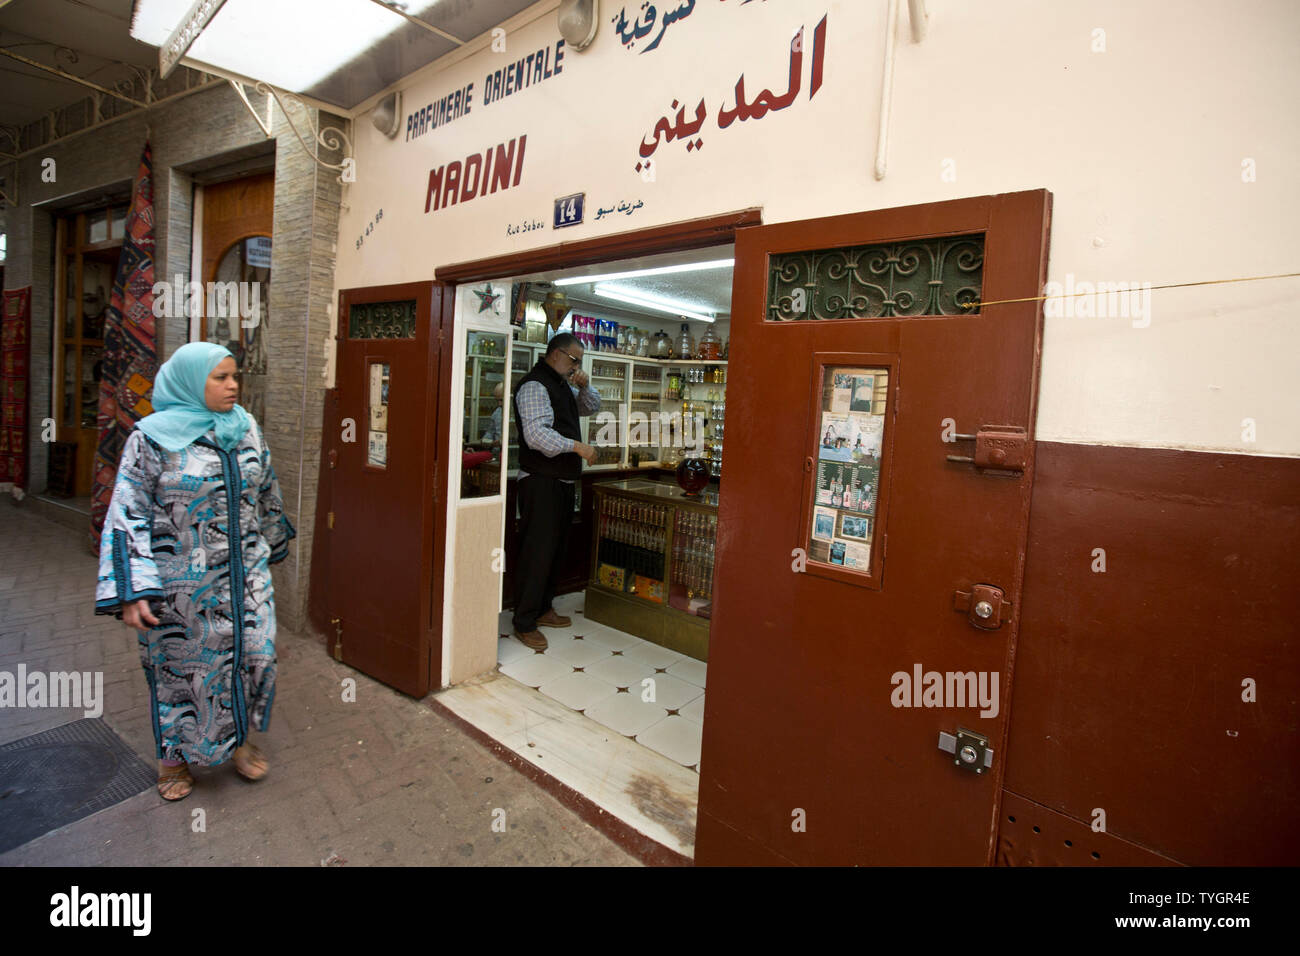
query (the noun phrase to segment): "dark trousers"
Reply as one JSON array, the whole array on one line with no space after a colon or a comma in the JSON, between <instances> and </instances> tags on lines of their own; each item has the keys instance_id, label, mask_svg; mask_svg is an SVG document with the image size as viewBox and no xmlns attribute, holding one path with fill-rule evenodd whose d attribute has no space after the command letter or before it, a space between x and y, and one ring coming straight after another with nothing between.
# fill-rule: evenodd
<instances>
[{"instance_id":1,"label":"dark trousers","mask_svg":"<svg viewBox=\"0 0 1300 956\"><path fill-rule=\"evenodd\" d=\"M536 618L552 607L562 555L565 549L572 520L575 484L544 476L530 475L518 481L517 494L520 512L520 542L516 568L516 589L513 622L516 631L525 632L537 629Z\"/></svg>"}]
</instances>

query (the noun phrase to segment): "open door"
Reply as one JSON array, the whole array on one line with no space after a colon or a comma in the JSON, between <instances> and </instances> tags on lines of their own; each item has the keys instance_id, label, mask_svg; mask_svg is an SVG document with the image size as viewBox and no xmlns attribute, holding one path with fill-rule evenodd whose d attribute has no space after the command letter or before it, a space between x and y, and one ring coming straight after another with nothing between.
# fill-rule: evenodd
<instances>
[{"instance_id":1,"label":"open door","mask_svg":"<svg viewBox=\"0 0 1300 956\"><path fill-rule=\"evenodd\" d=\"M992 862L1005 753L1033 468L1033 440L1042 318L1039 301L981 307L972 303L1037 296L1046 275L1051 195L1034 191L743 229L737 231L728 409L728 460L722 491L695 861L702 864L763 863L977 865Z\"/></svg>"},{"instance_id":2,"label":"open door","mask_svg":"<svg viewBox=\"0 0 1300 956\"><path fill-rule=\"evenodd\" d=\"M320 499L326 545L320 552L328 571L314 580L325 582L326 594L313 596L313 604L324 609L330 649L336 658L410 695L421 697L438 684L441 666L442 583L445 552L447 405L444 393L449 379L448 328L452 320L452 291L439 283L423 282L343 291L340 295L336 388L327 403L322 452L329 492Z\"/></svg>"}]
</instances>

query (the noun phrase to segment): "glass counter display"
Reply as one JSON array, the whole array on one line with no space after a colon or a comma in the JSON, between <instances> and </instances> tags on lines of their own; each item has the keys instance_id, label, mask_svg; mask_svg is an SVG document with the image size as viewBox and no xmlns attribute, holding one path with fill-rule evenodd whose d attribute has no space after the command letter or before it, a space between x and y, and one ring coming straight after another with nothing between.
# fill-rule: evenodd
<instances>
[{"instance_id":1,"label":"glass counter display","mask_svg":"<svg viewBox=\"0 0 1300 956\"><path fill-rule=\"evenodd\" d=\"M706 490L697 497L688 497L675 483L637 478L593 483L595 525L593 530L592 571L586 593L584 616L702 661L707 661L717 523L718 491Z\"/></svg>"}]
</instances>

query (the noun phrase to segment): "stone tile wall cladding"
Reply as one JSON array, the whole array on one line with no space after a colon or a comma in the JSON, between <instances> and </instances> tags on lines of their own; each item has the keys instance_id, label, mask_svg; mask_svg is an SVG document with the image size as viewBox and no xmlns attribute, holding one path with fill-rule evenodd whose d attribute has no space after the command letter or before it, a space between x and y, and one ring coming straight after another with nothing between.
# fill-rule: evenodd
<instances>
[{"instance_id":1,"label":"stone tile wall cladding","mask_svg":"<svg viewBox=\"0 0 1300 956\"><path fill-rule=\"evenodd\" d=\"M55 222L63 208L130 187L147 137L151 140L154 172L155 264L156 280L190 279L193 176L177 167L193 168L232 151L268 141L228 83L199 74L186 81L195 91L146 110L127 111L111 122L42 147L33 134L38 124L24 128L16 177L19 206L5 209L9 245L4 278L5 288L32 287L31 492L41 493L47 485L48 451L41 441L40 422L52 414L52 335ZM270 355L268 405L263 426L284 495L286 513L299 533L286 560L274 568L279 621L289 629L308 631L306 603L319 466L326 344L331 334L334 263L342 186L336 172L320 168L302 149L278 106L273 111L274 161L273 263L267 338ZM158 321L160 361L188 340L188 319L181 316ZM310 143L309 119L345 130L346 120L305 108L296 110L293 118ZM47 157L55 160L56 181L42 182L42 163ZM342 154L319 148L325 162L339 163ZM66 135L67 126L60 120L59 135Z\"/></svg>"}]
</instances>

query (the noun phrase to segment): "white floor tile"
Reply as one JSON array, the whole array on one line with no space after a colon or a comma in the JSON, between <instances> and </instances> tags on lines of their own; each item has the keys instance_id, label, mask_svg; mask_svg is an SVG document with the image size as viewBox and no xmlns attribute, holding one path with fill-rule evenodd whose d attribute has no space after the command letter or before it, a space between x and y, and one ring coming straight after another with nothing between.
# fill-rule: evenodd
<instances>
[{"instance_id":1,"label":"white floor tile","mask_svg":"<svg viewBox=\"0 0 1300 956\"><path fill-rule=\"evenodd\" d=\"M559 595L555 599L552 606L562 615L571 616L574 611L579 611L583 610L585 594L582 592L574 592L569 594Z\"/></svg>"},{"instance_id":2,"label":"white floor tile","mask_svg":"<svg viewBox=\"0 0 1300 956\"><path fill-rule=\"evenodd\" d=\"M625 651L625 655L648 664L655 668L667 668L688 659L684 655L654 643L646 641Z\"/></svg>"},{"instance_id":3,"label":"white floor tile","mask_svg":"<svg viewBox=\"0 0 1300 956\"><path fill-rule=\"evenodd\" d=\"M642 732L657 722L667 719L663 708L656 704L642 703L639 693L616 693L614 697L606 698L585 710L586 716L625 736L632 736Z\"/></svg>"},{"instance_id":4,"label":"white floor tile","mask_svg":"<svg viewBox=\"0 0 1300 956\"><path fill-rule=\"evenodd\" d=\"M585 710L600 702L617 694L617 689L611 685L584 673L571 672L570 674L548 682L537 688L540 692L574 710Z\"/></svg>"},{"instance_id":5,"label":"white floor tile","mask_svg":"<svg viewBox=\"0 0 1300 956\"><path fill-rule=\"evenodd\" d=\"M642 679L654 676L654 669L651 665L622 656L614 656L586 667L585 671L598 679L606 681L617 687L635 687L638 698Z\"/></svg>"},{"instance_id":6,"label":"white floor tile","mask_svg":"<svg viewBox=\"0 0 1300 956\"><path fill-rule=\"evenodd\" d=\"M533 650L525 646L514 637L498 638L498 660L501 665L508 664L534 654Z\"/></svg>"},{"instance_id":7,"label":"white floor tile","mask_svg":"<svg viewBox=\"0 0 1300 956\"><path fill-rule=\"evenodd\" d=\"M687 767L697 764L700 758L702 734L702 726L679 716L670 716L656 723L637 735L636 741Z\"/></svg>"},{"instance_id":8,"label":"white floor tile","mask_svg":"<svg viewBox=\"0 0 1300 956\"><path fill-rule=\"evenodd\" d=\"M707 665L703 662L690 658L685 659L669 666L667 672L681 679L698 686L704 689L706 681Z\"/></svg>"},{"instance_id":9,"label":"white floor tile","mask_svg":"<svg viewBox=\"0 0 1300 956\"><path fill-rule=\"evenodd\" d=\"M665 673L656 673L651 676L655 683L654 688L655 703L667 710L676 710L703 694L702 689L696 685L684 681ZM630 688L630 692L638 692L639 684ZM644 687L639 693L643 695L645 691Z\"/></svg>"},{"instance_id":10,"label":"white floor tile","mask_svg":"<svg viewBox=\"0 0 1300 956\"><path fill-rule=\"evenodd\" d=\"M704 716L704 711L705 695L702 694L681 708L679 710L679 715L684 718L693 722L702 724Z\"/></svg>"},{"instance_id":11,"label":"white floor tile","mask_svg":"<svg viewBox=\"0 0 1300 956\"><path fill-rule=\"evenodd\" d=\"M522 683L534 688L563 676L573 673L572 666L555 658L550 658L544 654L535 654L501 666L501 672Z\"/></svg>"},{"instance_id":12,"label":"white floor tile","mask_svg":"<svg viewBox=\"0 0 1300 956\"><path fill-rule=\"evenodd\" d=\"M586 667L597 662L611 657L610 649L597 643L585 640L577 640L571 635L560 637L552 633L547 636L549 646L545 652L545 656L555 658L576 667Z\"/></svg>"},{"instance_id":13,"label":"white floor tile","mask_svg":"<svg viewBox=\"0 0 1300 956\"><path fill-rule=\"evenodd\" d=\"M646 642L637 637L594 622L586 622L575 632L583 634L585 640L601 644L613 650L625 651Z\"/></svg>"}]
</instances>

